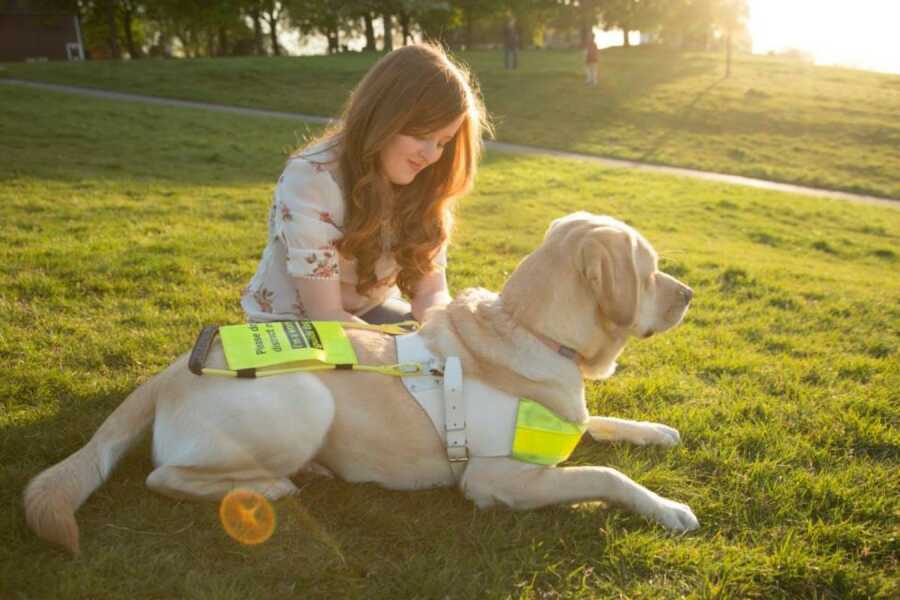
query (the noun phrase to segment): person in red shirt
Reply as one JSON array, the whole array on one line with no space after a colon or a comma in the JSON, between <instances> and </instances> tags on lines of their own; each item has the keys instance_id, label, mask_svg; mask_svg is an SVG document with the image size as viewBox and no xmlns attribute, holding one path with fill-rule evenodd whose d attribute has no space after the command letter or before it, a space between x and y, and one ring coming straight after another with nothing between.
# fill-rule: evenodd
<instances>
[{"instance_id":1,"label":"person in red shirt","mask_svg":"<svg viewBox=\"0 0 900 600\"><path fill-rule=\"evenodd\" d=\"M597 86L598 58L599 50L592 35L587 43L586 48L585 68L586 76L586 85Z\"/></svg>"}]
</instances>

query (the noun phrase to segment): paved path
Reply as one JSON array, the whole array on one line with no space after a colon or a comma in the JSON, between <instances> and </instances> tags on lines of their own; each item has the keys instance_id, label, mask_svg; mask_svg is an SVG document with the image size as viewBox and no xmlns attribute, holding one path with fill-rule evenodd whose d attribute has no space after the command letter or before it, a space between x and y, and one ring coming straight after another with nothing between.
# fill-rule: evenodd
<instances>
[{"instance_id":1,"label":"paved path","mask_svg":"<svg viewBox=\"0 0 900 600\"><path fill-rule=\"evenodd\" d=\"M746 186L767 190L838 199L861 203L900 208L900 201L860 194L815 188L732 175L676 167L672 167L549 149L499 142L487 141L487 150L525 155L549 156L591 163L606 167L635 169L656 173L687 177L715 182ZM0 84L25 87L125 101L139 102L159 105L201 109L242 115L303 121L324 124L333 120L326 117L268 110L221 105L196 101L188 101L101 90L65 85L0 78Z\"/></svg>"}]
</instances>

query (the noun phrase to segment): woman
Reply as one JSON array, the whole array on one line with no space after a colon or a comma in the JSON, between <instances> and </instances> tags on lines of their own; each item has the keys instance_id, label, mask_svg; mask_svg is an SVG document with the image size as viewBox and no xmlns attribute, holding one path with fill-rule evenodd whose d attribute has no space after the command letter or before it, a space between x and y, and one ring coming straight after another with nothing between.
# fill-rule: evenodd
<instances>
[{"instance_id":1,"label":"woman","mask_svg":"<svg viewBox=\"0 0 900 600\"><path fill-rule=\"evenodd\" d=\"M386 323L422 318L428 308L450 302L445 274L447 245L452 229L452 202L471 189L482 149L481 136L487 126L483 104L469 82L468 74L435 45L414 45L395 50L377 62L352 93L339 124L291 156L278 182L270 214L268 243L254 277L242 296L241 303L249 321L310 319Z\"/></svg>"}]
</instances>

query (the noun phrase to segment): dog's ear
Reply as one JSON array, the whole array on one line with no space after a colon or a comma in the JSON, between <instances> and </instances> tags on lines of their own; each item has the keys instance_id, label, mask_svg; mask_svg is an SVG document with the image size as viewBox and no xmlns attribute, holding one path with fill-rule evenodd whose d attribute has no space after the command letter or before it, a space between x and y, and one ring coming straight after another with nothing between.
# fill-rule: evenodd
<instances>
[{"instance_id":1,"label":"dog's ear","mask_svg":"<svg viewBox=\"0 0 900 600\"><path fill-rule=\"evenodd\" d=\"M592 291L599 305L599 309L604 318L619 326L625 327L630 326L636 321L638 313L639 282L635 258L635 241L628 232L608 227L596 227L586 233L582 242L579 255L580 269Z\"/></svg>"}]
</instances>

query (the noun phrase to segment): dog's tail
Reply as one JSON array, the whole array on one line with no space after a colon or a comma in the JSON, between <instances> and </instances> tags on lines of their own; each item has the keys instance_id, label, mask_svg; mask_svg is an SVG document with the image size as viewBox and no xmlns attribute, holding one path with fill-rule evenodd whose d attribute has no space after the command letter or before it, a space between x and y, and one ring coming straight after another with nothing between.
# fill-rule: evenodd
<instances>
[{"instance_id":1,"label":"dog's tail","mask_svg":"<svg viewBox=\"0 0 900 600\"><path fill-rule=\"evenodd\" d=\"M38 536L50 542L61 545L74 554L79 554L79 533L74 513L80 506L106 479L122 456L140 437L153 420L157 398L158 376L137 388L104 422L86 445L62 461L42 472L29 483L24 493L24 508L27 522Z\"/></svg>"}]
</instances>

